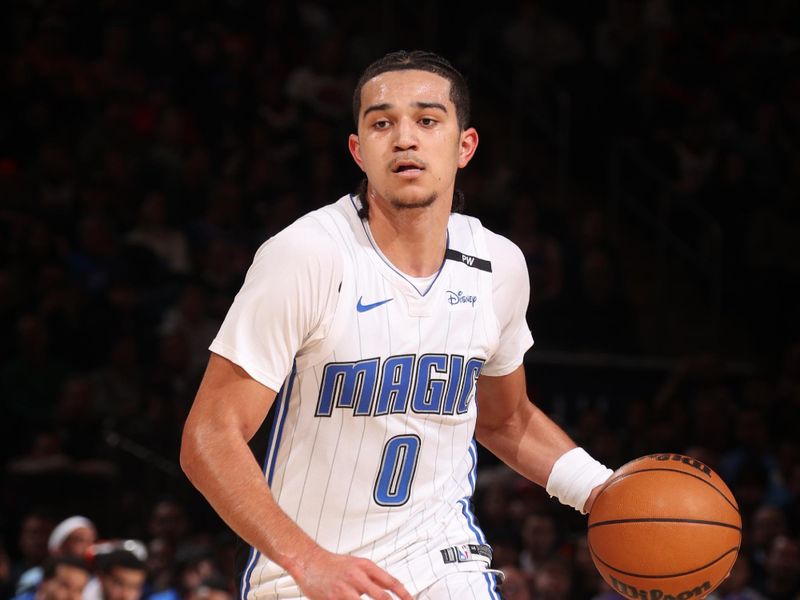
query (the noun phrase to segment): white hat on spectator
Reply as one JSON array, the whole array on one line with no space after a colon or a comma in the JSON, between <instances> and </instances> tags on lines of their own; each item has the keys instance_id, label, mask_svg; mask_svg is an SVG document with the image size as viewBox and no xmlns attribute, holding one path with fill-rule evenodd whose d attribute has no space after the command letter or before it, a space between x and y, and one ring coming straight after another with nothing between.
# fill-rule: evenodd
<instances>
[{"instance_id":1,"label":"white hat on spectator","mask_svg":"<svg viewBox=\"0 0 800 600\"><path fill-rule=\"evenodd\" d=\"M69 536L78 529L84 528L96 531L95 525L88 518L77 515L68 518L59 523L53 530L48 541L48 551L52 554L58 551L60 547Z\"/></svg>"}]
</instances>

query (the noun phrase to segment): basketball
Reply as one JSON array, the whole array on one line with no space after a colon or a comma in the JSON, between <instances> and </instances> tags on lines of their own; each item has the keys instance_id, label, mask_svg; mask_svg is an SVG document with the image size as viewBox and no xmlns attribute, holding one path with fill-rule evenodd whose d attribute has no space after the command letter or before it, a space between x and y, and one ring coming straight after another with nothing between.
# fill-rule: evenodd
<instances>
[{"instance_id":1,"label":"basketball","mask_svg":"<svg viewBox=\"0 0 800 600\"><path fill-rule=\"evenodd\" d=\"M741 542L741 519L737 503L724 481L706 465L693 458L677 454L657 454L642 457L626 464L616 471L596 499L588 520L588 544L594 563L606 582L621 596L641 600L682 600L705 597L727 577L737 557Z\"/></svg>"}]
</instances>

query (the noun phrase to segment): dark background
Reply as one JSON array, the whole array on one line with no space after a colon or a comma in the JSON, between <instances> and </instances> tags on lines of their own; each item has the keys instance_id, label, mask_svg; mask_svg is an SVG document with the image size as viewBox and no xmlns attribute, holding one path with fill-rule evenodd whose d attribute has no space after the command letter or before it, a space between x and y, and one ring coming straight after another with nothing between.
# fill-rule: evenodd
<instances>
[{"instance_id":1,"label":"dark background","mask_svg":"<svg viewBox=\"0 0 800 600\"><path fill-rule=\"evenodd\" d=\"M798 301L800 254L800 15L797 1L496 1L469 8L459 2L305 2L74 0L43 2L8 0L0 8L0 396L2 407L0 532L13 569L8 586L27 560L19 544L21 525L35 512L56 521L75 513L91 517L103 538L131 537L170 548L151 587L175 584L176 556L215 551L213 566L232 582L234 575L222 553L233 545L224 527L185 481L176 464L180 430L207 358L207 348L259 244L293 219L354 189L360 177L346 149L353 84L366 64L391 49L431 49L448 57L468 78L481 148L459 180L470 212L521 246L529 262L532 292L529 320L536 342L527 363L530 392L580 443L613 468L647 452L678 451L704 459L728 481L741 504L745 530L741 582L770 598L796 598L800 588L800 512L800 346ZM586 564L582 517L558 506L483 455L475 510L506 564L521 566L536 598L589 598L605 593ZM178 532L164 532L154 515L168 505Z\"/></svg>"}]
</instances>

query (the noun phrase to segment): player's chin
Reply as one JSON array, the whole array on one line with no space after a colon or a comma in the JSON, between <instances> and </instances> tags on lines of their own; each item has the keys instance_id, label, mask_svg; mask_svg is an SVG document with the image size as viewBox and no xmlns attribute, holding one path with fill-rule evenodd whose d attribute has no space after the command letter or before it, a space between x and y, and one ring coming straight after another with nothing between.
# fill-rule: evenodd
<instances>
[{"instance_id":1,"label":"player's chin","mask_svg":"<svg viewBox=\"0 0 800 600\"><path fill-rule=\"evenodd\" d=\"M438 196L438 190L424 177L405 178L394 176L386 178L375 178L372 184L377 195L383 198L390 207L395 210L426 208L432 204Z\"/></svg>"},{"instance_id":2,"label":"player's chin","mask_svg":"<svg viewBox=\"0 0 800 600\"><path fill-rule=\"evenodd\" d=\"M404 210L422 209L431 206L436 200L438 196L437 192L425 191L418 193L402 193L394 195L390 199L390 203L395 209Z\"/></svg>"}]
</instances>

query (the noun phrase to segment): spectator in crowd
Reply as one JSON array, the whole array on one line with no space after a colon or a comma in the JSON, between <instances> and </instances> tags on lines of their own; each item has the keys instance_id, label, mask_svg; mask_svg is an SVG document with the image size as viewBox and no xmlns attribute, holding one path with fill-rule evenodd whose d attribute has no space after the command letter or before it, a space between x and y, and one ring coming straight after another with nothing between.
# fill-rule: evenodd
<instances>
[{"instance_id":1,"label":"spectator in crowd","mask_svg":"<svg viewBox=\"0 0 800 600\"><path fill-rule=\"evenodd\" d=\"M513 564L506 564L500 563L500 569L505 575L501 588L504 600L532 600L534 596L531 591L529 581L529 575Z\"/></svg>"},{"instance_id":2,"label":"spectator in crowd","mask_svg":"<svg viewBox=\"0 0 800 600\"><path fill-rule=\"evenodd\" d=\"M748 524L749 530L744 533L743 545L758 575L763 574L767 557L775 539L788 534L786 516L782 510L771 505L763 504L757 508Z\"/></svg>"},{"instance_id":3,"label":"spectator in crowd","mask_svg":"<svg viewBox=\"0 0 800 600\"><path fill-rule=\"evenodd\" d=\"M186 274L190 269L188 241L182 232L173 228L168 225L168 206L166 197L162 192L154 191L147 195L142 202L138 225L126 235L126 241L130 244L139 245L152 252L166 269L178 275Z\"/></svg>"},{"instance_id":4,"label":"spectator in crowd","mask_svg":"<svg viewBox=\"0 0 800 600\"><path fill-rule=\"evenodd\" d=\"M83 592L90 578L91 572L89 567L83 558L70 555L62 555L49 557L44 563L41 581L36 586L33 590L28 591L15 597L15 600L81 600Z\"/></svg>"},{"instance_id":5,"label":"spectator in crowd","mask_svg":"<svg viewBox=\"0 0 800 600\"><path fill-rule=\"evenodd\" d=\"M175 577L175 556L176 550L174 544L161 537L156 537L151 540L147 547L147 557L146 561L148 576L148 580L145 585L145 595L150 596L166 590L172 585Z\"/></svg>"},{"instance_id":6,"label":"spectator in crowd","mask_svg":"<svg viewBox=\"0 0 800 600\"><path fill-rule=\"evenodd\" d=\"M559 540L558 526L552 513L540 511L535 513L531 513L526 516L522 525L521 535L522 549L520 553L520 565L525 572L532 574L537 573L540 567L555 553Z\"/></svg>"},{"instance_id":7,"label":"spectator in crowd","mask_svg":"<svg viewBox=\"0 0 800 600\"><path fill-rule=\"evenodd\" d=\"M150 600L181 600L187 598L197 590L205 580L220 578L220 571L215 563L212 548L192 543L185 543L176 553L174 561L174 578L171 586L150 596Z\"/></svg>"},{"instance_id":8,"label":"spectator in crowd","mask_svg":"<svg viewBox=\"0 0 800 600\"><path fill-rule=\"evenodd\" d=\"M573 561L575 577L574 578L575 596L583 598L592 598L601 593L606 586L595 566L591 555L591 551L588 544L588 537L585 533L581 533L574 542L573 547Z\"/></svg>"},{"instance_id":9,"label":"spectator in crowd","mask_svg":"<svg viewBox=\"0 0 800 600\"><path fill-rule=\"evenodd\" d=\"M576 317L572 327L571 347L576 350L591 351L608 351L620 353L636 353L640 345L633 320L633 311L615 270L610 254L606 249L596 247L588 250L581 258L579 269L579 283L574 310Z\"/></svg>"},{"instance_id":10,"label":"spectator in crowd","mask_svg":"<svg viewBox=\"0 0 800 600\"><path fill-rule=\"evenodd\" d=\"M191 368L195 373L204 368L207 359L207 351L208 340L213 338L219 326L219 322L209 314L209 292L201 285L191 282L186 284L180 292L174 308L166 313L159 330L165 335L179 333L185 337L187 341Z\"/></svg>"},{"instance_id":11,"label":"spectator in crowd","mask_svg":"<svg viewBox=\"0 0 800 600\"><path fill-rule=\"evenodd\" d=\"M770 600L794 600L800 592L800 544L796 538L782 535L775 538L770 547L764 563L764 574L756 584L756 589Z\"/></svg>"},{"instance_id":12,"label":"spectator in crowd","mask_svg":"<svg viewBox=\"0 0 800 600\"><path fill-rule=\"evenodd\" d=\"M551 557L535 570L533 577L534 583L534 597L541 600L569 600L573 597L575 580L570 563L566 559L559 557Z\"/></svg>"},{"instance_id":13,"label":"spectator in crowd","mask_svg":"<svg viewBox=\"0 0 800 600\"><path fill-rule=\"evenodd\" d=\"M18 587L18 582L22 574L30 570L41 566L48 556L48 540L56 524L49 509L35 508L28 513L22 518L18 538L19 559L11 565L10 579L18 593L25 591L23 583L22 589Z\"/></svg>"},{"instance_id":14,"label":"spectator in crowd","mask_svg":"<svg viewBox=\"0 0 800 600\"><path fill-rule=\"evenodd\" d=\"M141 600L147 577L147 564L130 551L122 549L118 549L95 557L97 577L84 593L83 600Z\"/></svg>"},{"instance_id":15,"label":"spectator in crowd","mask_svg":"<svg viewBox=\"0 0 800 600\"><path fill-rule=\"evenodd\" d=\"M97 536L96 529L93 523L85 517L76 515L63 520L54 527L48 538L47 547L49 557L57 557L68 556L84 558L89 548L94 542ZM18 592L34 589L42 582L44 574L43 567L35 566L21 574L17 586Z\"/></svg>"},{"instance_id":16,"label":"spectator in crowd","mask_svg":"<svg viewBox=\"0 0 800 600\"><path fill-rule=\"evenodd\" d=\"M155 539L162 539L171 544L177 545L184 541L190 530L190 525L185 507L178 499L170 497L158 498L153 505L149 514L148 527L148 534Z\"/></svg>"},{"instance_id":17,"label":"spectator in crowd","mask_svg":"<svg viewBox=\"0 0 800 600\"><path fill-rule=\"evenodd\" d=\"M736 560L730 574L712 594L708 596L709 600L766 600L766 598L752 587L752 571L749 560L745 554L741 553Z\"/></svg>"},{"instance_id":18,"label":"spectator in crowd","mask_svg":"<svg viewBox=\"0 0 800 600\"><path fill-rule=\"evenodd\" d=\"M62 556L67 555L81 557L85 556L89 548L97 540L97 533L94 523L84 516L75 515L61 521L53 530L48 540L48 549L51 556Z\"/></svg>"},{"instance_id":19,"label":"spectator in crowd","mask_svg":"<svg viewBox=\"0 0 800 600\"><path fill-rule=\"evenodd\" d=\"M217 576L204 578L195 589L190 592L187 600L233 600L233 595L230 586L224 578Z\"/></svg>"},{"instance_id":20,"label":"spectator in crowd","mask_svg":"<svg viewBox=\"0 0 800 600\"><path fill-rule=\"evenodd\" d=\"M53 400L67 371L65 362L53 355L51 335L46 322L40 315L31 312L19 316L15 324L16 350L15 356L0 367L0 390L3 396L3 402L8 404L8 413L19 422L42 420L52 411ZM12 437L19 433L11 430Z\"/></svg>"}]
</instances>

